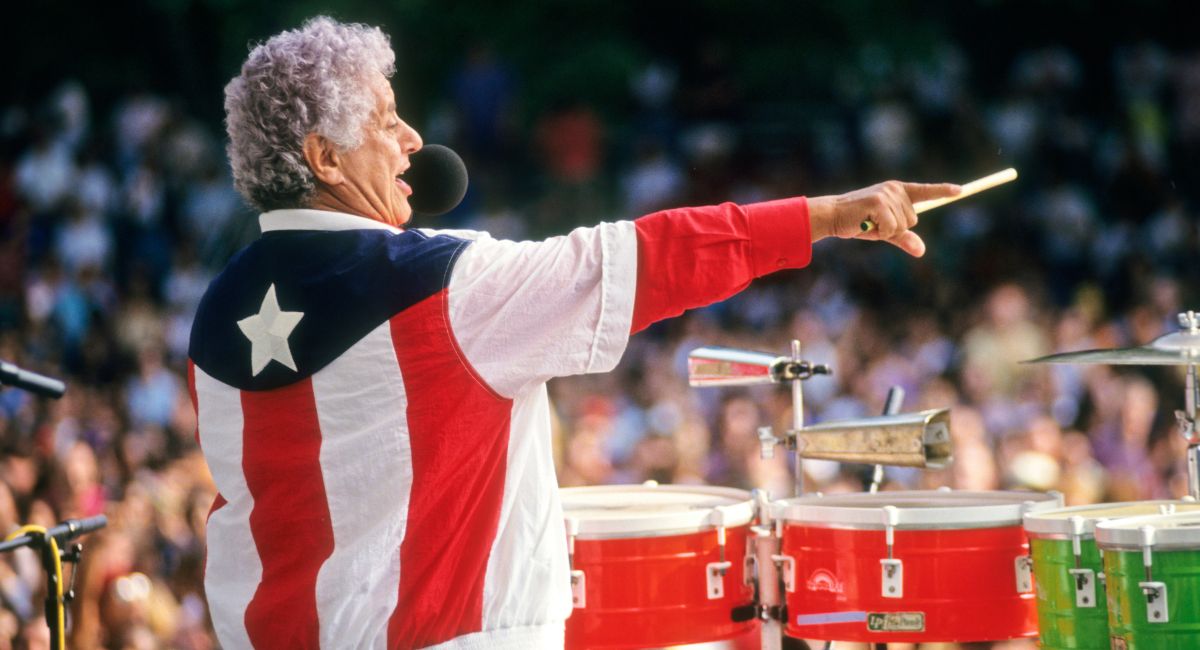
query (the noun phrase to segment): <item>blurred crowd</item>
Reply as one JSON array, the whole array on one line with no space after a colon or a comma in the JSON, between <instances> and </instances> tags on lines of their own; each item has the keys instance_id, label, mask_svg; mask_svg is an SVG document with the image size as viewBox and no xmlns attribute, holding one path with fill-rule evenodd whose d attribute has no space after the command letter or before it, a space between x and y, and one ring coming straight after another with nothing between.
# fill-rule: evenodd
<instances>
[{"instance_id":1,"label":"blurred crowd","mask_svg":"<svg viewBox=\"0 0 1200 650\"><path fill-rule=\"evenodd\" d=\"M473 187L461 208L426 227L474 227L509 238L542 237L606 219L632 218L667 206L842 191L888 178L962 182L1011 165L1022 171L1018 183L928 214L920 227L930 253L915 261L884 245L822 241L809 268L769 276L734 298L657 325L635 337L616 372L552 381L560 481L564 486L656 481L766 489L787 497L792 481L784 454L762 461L755 429L766 424L783 431L791 419L790 391L771 387L741 390L687 388L686 355L696 347L715 344L783 353L798 338L806 359L831 365L835 373L806 383L805 419L828 421L880 413L889 386L905 388L905 410L951 407L956 462L944 471L888 470L885 489L933 488L1060 490L1069 504L1185 495L1184 445L1171 413L1182 406L1183 380L1177 369L1017 365L1049 352L1142 344L1177 327L1176 313L1197 305L1200 185L1200 52L1171 52L1150 41L1114 48L1105 67L1088 67L1066 47L1030 48L1010 63L1004 79L979 79L976 58L947 41L931 56L910 59L868 45L846 55L825 92L793 105L744 93L727 48L702 42L687 61L646 60L629 79L627 103L616 108L573 101L522 106L522 75L486 44L471 49L419 126L427 142L451 143L468 159ZM186 388L186 353L192 315L207 284L232 253L257 234L254 216L231 188L219 125L199 121L171 99L140 90L109 106L93 106L87 87L68 81L30 104L0 106L0 358L68 380L69 390L61 401L40 400L10 388L0 393L0 532L105 512L110 526L86 539L83 560L75 573L70 648L214 648L203 596L204 521L216 491L194 440L195 417ZM48 647L41 606L44 576L32 552L0 557L0 649ZM825 491L862 490L865 468L806 460L807 485Z\"/></svg>"}]
</instances>

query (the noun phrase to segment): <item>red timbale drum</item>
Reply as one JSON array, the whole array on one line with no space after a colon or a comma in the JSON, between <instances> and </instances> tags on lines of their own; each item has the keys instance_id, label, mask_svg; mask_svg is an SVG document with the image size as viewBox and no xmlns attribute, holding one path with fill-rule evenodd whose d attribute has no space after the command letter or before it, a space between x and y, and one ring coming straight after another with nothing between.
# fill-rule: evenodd
<instances>
[{"instance_id":1,"label":"red timbale drum","mask_svg":"<svg viewBox=\"0 0 1200 650\"><path fill-rule=\"evenodd\" d=\"M775 558L786 589L787 635L799 638L874 643L897 642L961 642L994 641L1037 636L1038 630L1029 547L1022 524L1022 514L1061 507L1061 495L1023 492L981 492L940 490L801 497L774 502L771 509L782 538L780 555Z\"/></svg>"},{"instance_id":2,"label":"red timbale drum","mask_svg":"<svg viewBox=\"0 0 1200 650\"><path fill-rule=\"evenodd\" d=\"M566 625L566 648L650 648L715 641L753 635L759 624L753 617L753 591L747 580L749 529L757 510L749 492L729 488L642 484L561 489L570 549L574 609Z\"/></svg>"}]
</instances>

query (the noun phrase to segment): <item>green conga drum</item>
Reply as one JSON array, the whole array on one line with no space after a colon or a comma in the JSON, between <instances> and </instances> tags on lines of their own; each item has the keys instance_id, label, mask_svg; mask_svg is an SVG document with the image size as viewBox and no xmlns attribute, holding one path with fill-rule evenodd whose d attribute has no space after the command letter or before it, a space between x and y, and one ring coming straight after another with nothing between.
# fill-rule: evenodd
<instances>
[{"instance_id":1,"label":"green conga drum","mask_svg":"<svg viewBox=\"0 0 1200 650\"><path fill-rule=\"evenodd\" d=\"M1200 504L1192 502L1166 501L1146 501L1142 502L1099 504L1064 508L1025 515L1024 526L1029 537L1036 589L1040 646L1048 650L1079 649L1095 650L1109 647L1108 616L1105 599L1104 575L1101 556L1094 538L1094 530L1097 522L1111 519L1200 509Z\"/></svg>"},{"instance_id":2,"label":"green conga drum","mask_svg":"<svg viewBox=\"0 0 1200 650\"><path fill-rule=\"evenodd\" d=\"M1100 522L1095 529L1096 542L1104 557L1111 648L1115 650L1174 650L1186 648L1200 648L1200 510L1166 515L1152 515Z\"/></svg>"}]
</instances>

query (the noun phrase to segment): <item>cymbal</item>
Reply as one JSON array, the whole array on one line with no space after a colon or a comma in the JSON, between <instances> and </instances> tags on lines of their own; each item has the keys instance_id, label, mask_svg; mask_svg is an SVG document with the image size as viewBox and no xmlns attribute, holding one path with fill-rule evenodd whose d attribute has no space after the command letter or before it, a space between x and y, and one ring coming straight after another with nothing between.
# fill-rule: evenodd
<instances>
[{"instance_id":1,"label":"cymbal","mask_svg":"<svg viewBox=\"0 0 1200 650\"><path fill-rule=\"evenodd\" d=\"M1200 333L1181 331L1164 335L1143 346L1123 348L1090 350L1060 353L1024 361L1021 363L1137 365L1175 365L1179 366L1200 365Z\"/></svg>"}]
</instances>

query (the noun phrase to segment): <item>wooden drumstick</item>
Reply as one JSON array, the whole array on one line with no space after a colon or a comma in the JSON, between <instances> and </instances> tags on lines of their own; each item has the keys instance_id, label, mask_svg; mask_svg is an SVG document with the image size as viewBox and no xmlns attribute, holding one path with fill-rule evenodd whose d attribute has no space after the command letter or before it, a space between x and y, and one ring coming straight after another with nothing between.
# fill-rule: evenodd
<instances>
[{"instance_id":1,"label":"wooden drumstick","mask_svg":"<svg viewBox=\"0 0 1200 650\"><path fill-rule=\"evenodd\" d=\"M1019 176L1015 168L1008 168L962 185L961 193L953 196L916 202L913 206L915 213L920 214L929 210L973 195L983 191L1014 180ZM860 227L862 232L869 232L877 226L870 218L861 222Z\"/></svg>"}]
</instances>

